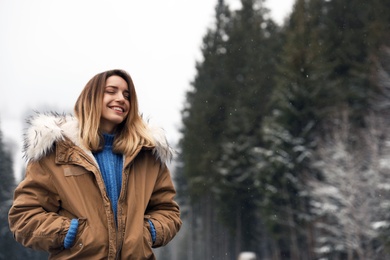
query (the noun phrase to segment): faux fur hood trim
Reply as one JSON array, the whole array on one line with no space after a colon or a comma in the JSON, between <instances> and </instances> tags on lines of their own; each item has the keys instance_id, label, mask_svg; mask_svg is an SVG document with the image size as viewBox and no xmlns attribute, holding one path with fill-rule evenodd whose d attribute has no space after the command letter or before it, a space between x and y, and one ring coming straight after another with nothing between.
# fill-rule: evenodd
<instances>
[{"instance_id":1,"label":"faux fur hood trim","mask_svg":"<svg viewBox=\"0 0 390 260\"><path fill-rule=\"evenodd\" d=\"M75 145L79 146L89 154L92 153L82 146L78 137L78 121L73 115L63 115L55 113L48 113L44 114L38 113L27 120L29 126L24 135L24 145L23 150L24 158L28 161L36 161L40 159L50 152L55 142L64 140L66 137L72 141ZM164 163L169 162L173 156L173 150L169 145L166 138L164 129L147 124L149 131L155 142L155 147L153 148L153 152L158 160Z\"/></svg>"}]
</instances>

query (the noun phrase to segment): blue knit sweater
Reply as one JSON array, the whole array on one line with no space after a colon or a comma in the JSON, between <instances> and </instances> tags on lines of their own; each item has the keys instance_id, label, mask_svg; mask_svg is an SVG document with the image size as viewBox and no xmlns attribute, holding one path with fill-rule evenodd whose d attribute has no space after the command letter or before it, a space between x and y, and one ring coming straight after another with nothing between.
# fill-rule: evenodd
<instances>
[{"instance_id":1,"label":"blue knit sweater","mask_svg":"<svg viewBox=\"0 0 390 260\"><path fill-rule=\"evenodd\" d=\"M119 154L113 153L112 148L114 139L114 135L107 134L103 134L104 140L104 145L103 150L97 153L94 153L94 157L95 157L98 163L105 185L108 196L111 202L113 211L116 219L117 213L117 204L119 197L121 189L122 179L123 159L123 155Z\"/></svg>"}]
</instances>

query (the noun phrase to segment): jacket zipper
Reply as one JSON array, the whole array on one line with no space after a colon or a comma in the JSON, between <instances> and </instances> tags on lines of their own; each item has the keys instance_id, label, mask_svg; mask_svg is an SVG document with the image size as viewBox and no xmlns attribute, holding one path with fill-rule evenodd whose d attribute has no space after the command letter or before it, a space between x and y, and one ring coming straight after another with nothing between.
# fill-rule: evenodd
<instances>
[{"instance_id":1,"label":"jacket zipper","mask_svg":"<svg viewBox=\"0 0 390 260\"><path fill-rule=\"evenodd\" d=\"M122 248L125 229L124 225L122 222L122 218L118 216L122 216L123 214L122 210L122 206L119 205L123 204L124 197L123 199L123 195L127 186L129 177L126 173L125 169L129 168L129 166L127 167L123 167L122 182L122 184L120 196L118 199L118 209L117 216L118 220L117 229L119 236L117 236L117 241L119 245L117 249L117 254L116 259L120 259L119 258Z\"/></svg>"},{"instance_id":2,"label":"jacket zipper","mask_svg":"<svg viewBox=\"0 0 390 260\"><path fill-rule=\"evenodd\" d=\"M82 151L80 154L81 158L82 157L99 172L100 172L100 170L98 166L92 161L90 160L89 156L86 156ZM103 185L103 189L104 193L102 194L103 198L103 200L108 199L110 211L113 213L111 214L114 218L115 214L112 211L112 207L111 202L108 198L107 195L107 191L105 187L105 185ZM117 220L114 219L115 231L115 235L117 243L118 241L117 233L118 231L119 223L119 219ZM115 259L119 259L119 255L121 248L120 246L120 250L116 252ZM108 226L110 226L110 223L108 223ZM118 220L118 224L117 222Z\"/></svg>"}]
</instances>

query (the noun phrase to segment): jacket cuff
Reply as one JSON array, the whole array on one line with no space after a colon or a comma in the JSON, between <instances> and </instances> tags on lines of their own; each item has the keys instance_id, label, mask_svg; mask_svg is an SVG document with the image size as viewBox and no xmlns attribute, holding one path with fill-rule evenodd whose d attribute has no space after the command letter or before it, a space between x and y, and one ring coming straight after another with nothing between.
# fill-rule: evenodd
<instances>
[{"instance_id":1,"label":"jacket cuff","mask_svg":"<svg viewBox=\"0 0 390 260\"><path fill-rule=\"evenodd\" d=\"M153 223L149 218L148 220L150 227L150 231L152 239L153 244L155 243L156 239L156 231L155 227Z\"/></svg>"},{"instance_id":2,"label":"jacket cuff","mask_svg":"<svg viewBox=\"0 0 390 260\"><path fill-rule=\"evenodd\" d=\"M64 247L65 249L70 248L73 244L77 234L78 224L79 224L78 219L72 219L70 223L69 229L65 237L64 242Z\"/></svg>"}]
</instances>

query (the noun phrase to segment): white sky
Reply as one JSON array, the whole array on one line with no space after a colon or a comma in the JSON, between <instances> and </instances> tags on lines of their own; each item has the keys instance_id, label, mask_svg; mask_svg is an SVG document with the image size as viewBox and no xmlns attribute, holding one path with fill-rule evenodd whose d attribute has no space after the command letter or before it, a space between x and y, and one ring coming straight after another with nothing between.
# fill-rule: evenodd
<instances>
[{"instance_id":1,"label":"white sky","mask_svg":"<svg viewBox=\"0 0 390 260\"><path fill-rule=\"evenodd\" d=\"M20 165L21 159L22 124L24 113L29 110L42 110L43 106L59 112L71 112L75 101L88 80L96 74L105 70L117 68L124 69L131 74L137 91L141 112L155 124L159 125L165 129L169 141L174 145L178 140L181 120L180 113L185 99L185 95L195 75L195 62L200 59L200 46L207 29L214 24L214 10L217 0L161 0L141 1L117 0L70 0L66 1L50 0L0 0L0 125L5 141L15 143L16 165ZM265 5L271 9L271 15L279 24L291 10L294 0L267 0ZM236 7L240 1L230 0L231 7ZM16 168L14 172L19 172L21 168Z\"/></svg>"}]
</instances>

